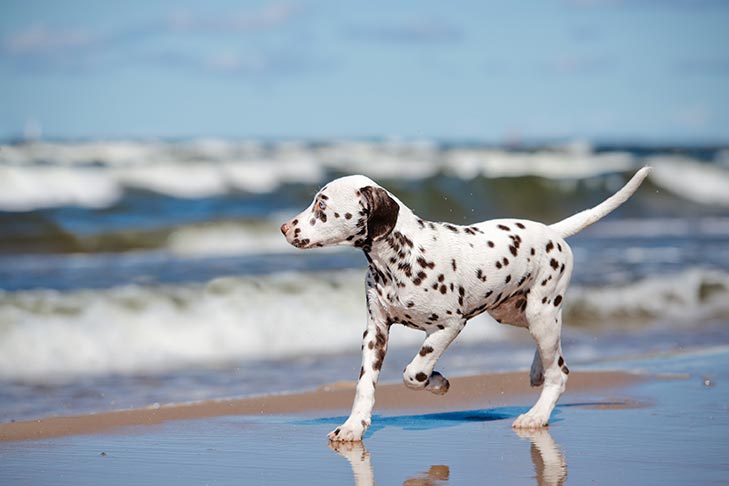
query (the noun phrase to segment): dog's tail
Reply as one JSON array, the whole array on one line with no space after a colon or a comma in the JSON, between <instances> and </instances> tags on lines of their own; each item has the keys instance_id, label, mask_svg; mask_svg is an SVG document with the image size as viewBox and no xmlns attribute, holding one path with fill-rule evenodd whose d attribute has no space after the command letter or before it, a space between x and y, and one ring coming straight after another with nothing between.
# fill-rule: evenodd
<instances>
[{"instance_id":1,"label":"dog's tail","mask_svg":"<svg viewBox=\"0 0 729 486\"><path fill-rule=\"evenodd\" d=\"M625 202L638 188L652 169L647 166L642 168L631 178L629 182L616 193L595 207L578 213L561 221L551 225L550 228L556 231L564 238L574 235L607 215Z\"/></svg>"}]
</instances>

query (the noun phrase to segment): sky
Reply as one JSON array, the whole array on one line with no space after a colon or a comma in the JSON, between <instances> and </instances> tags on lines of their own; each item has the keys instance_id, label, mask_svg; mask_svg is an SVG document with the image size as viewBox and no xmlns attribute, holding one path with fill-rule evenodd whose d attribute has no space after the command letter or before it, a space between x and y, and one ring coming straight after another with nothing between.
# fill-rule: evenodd
<instances>
[{"instance_id":1,"label":"sky","mask_svg":"<svg viewBox=\"0 0 729 486\"><path fill-rule=\"evenodd\" d=\"M729 0L662 0L378 1L163 1L1 0L0 17L0 138L35 136L51 139L218 137L332 139L373 137L509 143L549 139L589 139L593 141L671 143L729 143Z\"/></svg>"}]
</instances>

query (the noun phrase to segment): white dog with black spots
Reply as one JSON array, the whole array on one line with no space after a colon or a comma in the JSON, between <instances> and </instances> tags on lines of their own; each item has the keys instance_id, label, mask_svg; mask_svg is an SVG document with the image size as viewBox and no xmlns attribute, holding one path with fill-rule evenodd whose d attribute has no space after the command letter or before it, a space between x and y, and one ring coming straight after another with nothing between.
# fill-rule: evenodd
<instances>
[{"instance_id":1,"label":"white dog with black spots","mask_svg":"<svg viewBox=\"0 0 729 486\"><path fill-rule=\"evenodd\" d=\"M536 404L513 422L513 428L540 428L547 425L552 411L565 389L569 373L561 349L562 306L573 268L572 252L565 239L602 218L626 201L637 189L651 170L646 167L638 171L622 189L599 205L551 225L521 219L498 219L466 226L426 221L418 217L396 197L368 178L358 175L336 179L320 190L309 207L280 228L288 242L301 249L338 245L362 248L369 264L366 278L367 326L363 336L362 363L351 413L346 422L327 435L332 441L359 441L370 424L375 398L375 388L387 349L390 326L397 323L426 332L426 337L419 351L404 371L404 384L413 389L445 394L450 386L448 380L434 369L439 358L471 318L486 312L501 323L527 328L537 344L530 374L531 386L544 386Z\"/></svg>"}]
</instances>

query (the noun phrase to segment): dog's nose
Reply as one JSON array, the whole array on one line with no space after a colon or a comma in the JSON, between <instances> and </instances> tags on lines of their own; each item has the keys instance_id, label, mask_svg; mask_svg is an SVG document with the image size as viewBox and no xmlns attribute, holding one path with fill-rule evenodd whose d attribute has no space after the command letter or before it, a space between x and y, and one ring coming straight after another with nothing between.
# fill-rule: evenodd
<instances>
[{"instance_id":1,"label":"dog's nose","mask_svg":"<svg viewBox=\"0 0 729 486\"><path fill-rule=\"evenodd\" d=\"M285 236L289 229L289 226L285 223L281 225L280 229L283 234L284 234Z\"/></svg>"}]
</instances>

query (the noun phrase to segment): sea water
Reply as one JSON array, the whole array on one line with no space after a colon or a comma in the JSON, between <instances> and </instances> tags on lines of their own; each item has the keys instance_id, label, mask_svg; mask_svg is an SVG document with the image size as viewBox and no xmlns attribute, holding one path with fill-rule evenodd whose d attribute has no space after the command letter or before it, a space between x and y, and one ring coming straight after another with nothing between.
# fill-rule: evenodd
<instances>
[{"instance_id":1,"label":"sea water","mask_svg":"<svg viewBox=\"0 0 729 486\"><path fill-rule=\"evenodd\" d=\"M156 141L17 142L0 146L0 421L302 389L357 378L361 332L365 327L364 280L366 262L360 251L351 248L302 251L288 245L277 228L308 205L319 187L340 174L364 173L389 189L423 218L465 224L499 216L554 222L596 204L614 192L643 164L655 169L636 194L608 218L569 240L575 255L574 281L565 299L564 350L570 365L729 341L729 150L720 148L594 147L584 143L511 149L473 144L371 141L343 142L267 142L222 140ZM534 350L526 332L498 325L485 315L474 319L443 358L438 369L450 375L529 367ZM423 338L422 333L394 327L382 379L396 380Z\"/></svg>"}]
</instances>

